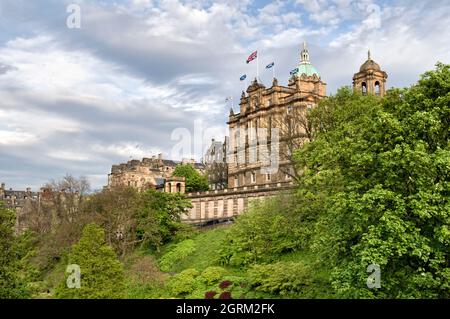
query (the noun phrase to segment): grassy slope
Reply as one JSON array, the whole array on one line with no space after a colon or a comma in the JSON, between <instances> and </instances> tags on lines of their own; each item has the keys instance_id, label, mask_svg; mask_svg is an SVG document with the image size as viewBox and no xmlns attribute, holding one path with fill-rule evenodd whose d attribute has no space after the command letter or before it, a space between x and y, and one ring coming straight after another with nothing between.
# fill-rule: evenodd
<instances>
[{"instance_id":1,"label":"grassy slope","mask_svg":"<svg viewBox=\"0 0 450 319\"><path fill-rule=\"evenodd\" d=\"M194 242L196 247L195 251L183 259L174 264L168 273L161 272L158 268L157 261L160 257L174 248L176 243L172 242L162 247L161 251L157 254L151 253L138 249L124 260L124 267L127 280L127 292L129 298L171 298L170 293L165 289L165 284L172 274L179 273L186 269L193 268L201 272L208 267L215 266L219 266L225 268L228 276L240 276L245 277L246 269L237 268L220 265L219 260L219 253L220 249L224 243L228 227L218 227L220 228L200 230L192 234L191 238ZM50 297L54 287L63 279L65 268L65 263L60 262L52 270L47 273L43 279L43 286L50 290L50 294L40 294L34 297L41 298L46 298ZM315 257L301 252L295 252L281 256L279 261L284 261L301 262L312 265ZM322 274L318 268L320 277L327 278L330 274L324 271ZM327 297L318 295L317 298Z\"/></svg>"},{"instance_id":2,"label":"grassy slope","mask_svg":"<svg viewBox=\"0 0 450 319\"><path fill-rule=\"evenodd\" d=\"M223 244L223 242L226 236L227 227L220 227L220 228L201 230L190 238L195 241L196 251L174 265L170 271L176 273L180 272L185 269L192 268L202 271L206 268L212 266L219 266L219 251ZM173 248L175 244L171 243L165 246L164 246L159 255L160 256L169 251ZM229 271L234 272L238 270L230 268Z\"/></svg>"}]
</instances>

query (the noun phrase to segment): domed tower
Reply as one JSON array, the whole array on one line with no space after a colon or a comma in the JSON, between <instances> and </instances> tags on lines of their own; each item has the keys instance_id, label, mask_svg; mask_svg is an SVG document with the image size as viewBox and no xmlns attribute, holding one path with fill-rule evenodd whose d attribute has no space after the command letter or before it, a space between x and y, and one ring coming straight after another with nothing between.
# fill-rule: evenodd
<instances>
[{"instance_id":1,"label":"domed tower","mask_svg":"<svg viewBox=\"0 0 450 319\"><path fill-rule=\"evenodd\" d=\"M306 42L303 43L303 48L300 54L300 62L297 67L297 68L291 71L291 77L288 86L292 88L296 88L300 93L301 96L311 95L317 101L326 96L326 84L322 81L318 71L310 62L310 57Z\"/></svg>"},{"instance_id":2,"label":"domed tower","mask_svg":"<svg viewBox=\"0 0 450 319\"><path fill-rule=\"evenodd\" d=\"M354 75L353 80L353 86L355 90L359 90L364 95L368 94L372 94L380 96L384 96L386 89L386 81L388 77L387 73L381 70L380 66L374 61L371 58L370 49L368 52L368 60L360 67L360 71Z\"/></svg>"}]
</instances>

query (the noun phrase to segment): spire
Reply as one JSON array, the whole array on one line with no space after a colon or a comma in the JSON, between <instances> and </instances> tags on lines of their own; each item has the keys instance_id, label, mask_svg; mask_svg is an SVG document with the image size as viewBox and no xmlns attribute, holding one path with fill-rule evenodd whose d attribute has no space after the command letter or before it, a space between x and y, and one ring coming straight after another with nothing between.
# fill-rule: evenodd
<instances>
[{"instance_id":1,"label":"spire","mask_svg":"<svg viewBox=\"0 0 450 319\"><path fill-rule=\"evenodd\" d=\"M303 43L303 50L301 52L301 64L310 64L308 48L307 50L307 44L305 40Z\"/></svg>"},{"instance_id":2,"label":"spire","mask_svg":"<svg viewBox=\"0 0 450 319\"><path fill-rule=\"evenodd\" d=\"M368 53L368 60L371 60L371 52L369 48Z\"/></svg>"}]
</instances>

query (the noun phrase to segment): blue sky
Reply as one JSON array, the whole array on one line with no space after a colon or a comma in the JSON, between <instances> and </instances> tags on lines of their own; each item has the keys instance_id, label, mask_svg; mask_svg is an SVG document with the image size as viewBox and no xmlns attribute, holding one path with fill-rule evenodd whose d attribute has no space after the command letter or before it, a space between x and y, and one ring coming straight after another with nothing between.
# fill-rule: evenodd
<instances>
[{"instance_id":1,"label":"blue sky","mask_svg":"<svg viewBox=\"0 0 450 319\"><path fill-rule=\"evenodd\" d=\"M272 72L263 70L265 65L274 61L276 76L281 84L287 84L289 72L298 62L302 41L308 42L312 62L328 86L329 95L343 85L351 85L352 77L366 59L369 47L373 57L389 75L388 87L403 87L412 85L424 71L431 69L438 60L450 64L450 5L448 1L303 0L281 1L188 1L124 0L118 1L0 0L0 181L14 188L39 187L51 178L59 178L68 173L89 178L94 189L106 184L106 178L112 164L163 152L169 158L176 141L170 139L175 128L185 128L192 132L195 121L203 123L210 131L200 139L222 138L226 131L226 121L230 106L224 98L231 95L237 101L244 86L239 77L245 73L250 79L256 75L255 63L245 64L245 59L253 50L258 49L261 81L270 86ZM67 5L78 4L81 10L81 29L70 29L66 27ZM201 151L193 148L192 155L199 158Z\"/></svg>"}]
</instances>

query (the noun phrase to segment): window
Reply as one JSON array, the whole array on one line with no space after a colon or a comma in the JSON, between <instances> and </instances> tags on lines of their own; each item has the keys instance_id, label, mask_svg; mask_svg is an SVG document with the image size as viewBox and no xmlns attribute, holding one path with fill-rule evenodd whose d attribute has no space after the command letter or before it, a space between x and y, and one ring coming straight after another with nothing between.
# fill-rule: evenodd
<instances>
[{"instance_id":1,"label":"window","mask_svg":"<svg viewBox=\"0 0 450 319\"><path fill-rule=\"evenodd\" d=\"M234 185L235 187L239 187L239 183L238 176L235 176L234 181Z\"/></svg>"},{"instance_id":2,"label":"window","mask_svg":"<svg viewBox=\"0 0 450 319\"><path fill-rule=\"evenodd\" d=\"M375 93L376 95L380 95L380 84L377 80L375 83Z\"/></svg>"},{"instance_id":3,"label":"window","mask_svg":"<svg viewBox=\"0 0 450 319\"><path fill-rule=\"evenodd\" d=\"M367 94L367 85L364 81L362 84L362 94L365 95Z\"/></svg>"},{"instance_id":4,"label":"window","mask_svg":"<svg viewBox=\"0 0 450 319\"><path fill-rule=\"evenodd\" d=\"M287 110L287 114L289 115L293 115L292 114L293 107L292 106L288 106Z\"/></svg>"},{"instance_id":5,"label":"window","mask_svg":"<svg viewBox=\"0 0 450 319\"><path fill-rule=\"evenodd\" d=\"M271 174L269 173L267 174L266 175L266 181L271 181Z\"/></svg>"},{"instance_id":6,"label":"window","mask_svg":"<svg viewBox=\"0 0 450 319\"><path fill-rule=\"evenodd\" d=\"M256 183L256 176L255 172L252 172L251 175L251 183Z\"/></svg>"}]
</instances>

